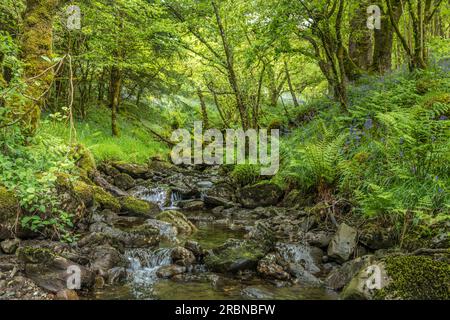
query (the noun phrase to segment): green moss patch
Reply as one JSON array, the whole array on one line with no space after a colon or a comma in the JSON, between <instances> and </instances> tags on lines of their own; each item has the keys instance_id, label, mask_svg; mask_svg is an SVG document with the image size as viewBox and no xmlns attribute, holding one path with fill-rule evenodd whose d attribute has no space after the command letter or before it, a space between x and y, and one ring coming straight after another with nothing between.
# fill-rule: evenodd
<instances>
[{"instance_id":1,"label":"green moss patch","mask_svg":"<svg viewBox=\"0 0 450 320\"><path fill-rule=\"evenodd\" d=\"M377 298L382 299L396 298L405 299L440 300L445 300L450 299L450 265L444 262L434 260L428 257L418 256L395 256L386 258L385 262L387 273L391 279L389 285L377 293Z\"/></svg>"}]
</instances>

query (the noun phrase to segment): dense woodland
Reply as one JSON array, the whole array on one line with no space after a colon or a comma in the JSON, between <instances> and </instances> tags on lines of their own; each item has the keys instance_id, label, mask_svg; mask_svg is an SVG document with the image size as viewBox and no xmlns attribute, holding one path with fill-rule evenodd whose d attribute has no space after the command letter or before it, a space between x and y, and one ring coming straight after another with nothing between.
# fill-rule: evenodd
<instances>
[{"instance_id":1,"label":"dense woodland","mask_svg":"<svg viewBox=\"0 0 450 320\"><path fill-rule=\"evenodd\" d=\"M344 222L357 228L389 232L390 248L425 254L418 263L432 264L437 253L444 266L430 267L440 277L422 282L449 280L450 167L450 0L173 0L91 0L87 1L41 0L2 0L0 6L0 240L18 237L27 230L42 238L74 244L84 236L79 224L87 207L67 205L67 192L61 192L61 180L67 179L73 186L88 185L103 195L124 196L102 175L111 163L151 167L156 161L169 167L172 131L181 127L193 131L194 121L203 121L204 128L279 129L281 133L280 168L275 176L260 177L257 164L223 165L222 174L239 190L263 184L274 184L280 191L279 201L293 205L332 229ZM412 291L400 298L449 298L448 287L423 294ZM381 8L379 28L369 28L367 22L377 11L366 10L371 4ZM403 265L396 259L391 265ZM95 195L95 202L103 202Z\"/></svg>"}]
</instances>

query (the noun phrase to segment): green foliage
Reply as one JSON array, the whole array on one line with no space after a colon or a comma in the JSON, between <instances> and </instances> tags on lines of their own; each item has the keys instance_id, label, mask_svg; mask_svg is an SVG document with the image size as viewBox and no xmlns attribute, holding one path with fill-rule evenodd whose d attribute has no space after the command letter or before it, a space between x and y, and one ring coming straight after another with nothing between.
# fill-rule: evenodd
<instances>
[{"instance_id":1,"label":"green foliage","mask_svg":"<svg viewBox=\"0 0 450 320\"><path fill-rule=\"evenodd\" d=\"M33 231L44 231L48 228L55 228L61 236L67 240L71 238L69 229L73 227L71 214L61 209L61 203L56 190L56 181L59 173L71 173L75 165L69 155L70 148L57 138L50 136L43 136L35 138L32 146L24 146L14 138L7 136L0 143L0 183L9 190L13 191L19 200L20 206L27 212L21 221L22 227L28 228Z\"/></svg>"},{"instance_id":2,"label":"green foliage","mask_svg":"<svg viewBox=\"0 0 450 320\"><path fill-rule=\"evenodd\" d=\"M318 113L315 119L299 128L286 143L294 150L286 151L287 157L284 161L279 180L296 182L301 188L319 188L322 183L334 188L334 192L343 196L356 204L355 210L366 216L385 216L402 224L406 214L413 214L412 224L430 223L449 219L450 199L449 191L450 179L450 133L448 113L450 106L448 96L450 80L449 75L438 71L429 71L410 75L395 74L381 79L364 78L349 91L351 103L348 114L344 114L336 107L325 104L317 107ZM428 88L417 94L417 86ZM299 144L293 148L294 143Z\"/></svg>"},{"instance_id":3,"label":"green foliage","mask_svg":"<svg viewBox=\"0 0 450 320\"><path fill-rule=\"evenodd\" d=\"M136 111L128 111L119 116L118 124L122 133L120 137L112 137L110 133L110 112L107 108L100 106L95 113L89 113L87 117L84 121L76 121L75 125L78 141L89 149L93 154L97 162L110 160L134 163L146 163L150 157L159 155L164 158L168 153L167 146L160 142L155 140L151 133L142 125L142 121L151 117L151 114L147 115L141 111L141 121L137 122L131 113ZM39 134L50 134L59 137L67 142L70 142L70 130L65 122L56 120L53 118L46 118L42 123Z\"/></svg>"},{"instance_id":4,"label":"green foliage","mask_svg":"<svg viewBox=\"0 0 450 320\"><path fill-rule=\"evenodd\" d=\"M294 181L301 189L308 190L312 188L317 190L324 188L332 187L335 183L339 175L339 166L342 160L340 153L340 149L344 142L346 134L336 135L333 131L326 127L324 123L320 121L317 126L318 131L316 134L318 138L300 145L300 147L294 149L290 154L291 160L285 169L284 174L290 181Z\"/></svg>"},{"instance_id":5,"label":"green foliage","mask_svg":"<svg viewBox=\"0 0 450 320\"><path fill-rule=\"evenodd\" d=\"M247 185L256 183L260 178L260 167L256 165L246 164L239 164L241 165L236 165L231 173L231 177L235 183L236 183L241 186L245 186Z\"/></svg>"}]
</instances>

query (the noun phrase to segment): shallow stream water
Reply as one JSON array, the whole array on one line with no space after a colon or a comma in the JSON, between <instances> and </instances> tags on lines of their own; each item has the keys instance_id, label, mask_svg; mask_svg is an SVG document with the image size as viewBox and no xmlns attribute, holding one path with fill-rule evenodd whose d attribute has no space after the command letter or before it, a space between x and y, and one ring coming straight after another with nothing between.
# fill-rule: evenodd
<instances>
[{"instance_id":1,"label":"shallow stream water","mask_svg":"<svg viewBox=\"0 0 450 320\"><path fill-rule=\"evenodd\" d=\"M127 272L128 276L127 281L123 285L108 286L94 292L92 299L144 299L199 300L204 299L209 300L276 299L293 299L297 300L316 299L337 299L336 293L322 288L295 285L279 287L256 276L221 274L210 272L202 265L197 265L182 277L168 280L158 278L156 274L158 268L171 264L171 250L174 246L182 244L189 239L196 241L206 250L219 246L229 239L244 239L246 232L241 224L234 225L232 221L224 221L218 224L212 214L206 212L184 213L197 227L198 231L188 238L179 236L175 239L167 233L166 237L173 241L162 241L158 248L131 249L124 253L129 263ZM178 202L181 198L176 194L168 194L166 189L160 188L146 189L145 187L138 190L134 195L144 200L157 203L162 210L177 209Z\"/></svg>"}]
</instances>

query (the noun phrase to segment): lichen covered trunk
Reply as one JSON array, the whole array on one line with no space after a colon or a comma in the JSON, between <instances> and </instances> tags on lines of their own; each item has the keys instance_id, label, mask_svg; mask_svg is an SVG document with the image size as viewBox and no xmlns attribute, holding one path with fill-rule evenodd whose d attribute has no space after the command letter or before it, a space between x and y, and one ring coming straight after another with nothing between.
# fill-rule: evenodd
<instances>
[{"instance_id":1,"label":"lichen covered trunk","mask_svg":"<svg viewBox=\"0 0 450 320\"><path fill-rule=\"evenodd\" d=\"M28 100L20 109L15 111L15 116L19 117L23 132L29 135L33 135L39 125L40 113L43 102L42 98L48 90L53 80L53 74L50 63L41 57L52 57L52 42L53 38L52 31L54 17L59 0L27 0L24 18L24 23L22 41L22 53L25 64L25 76L28 83L27 94Z\"/></svg>"}]
</instances>

